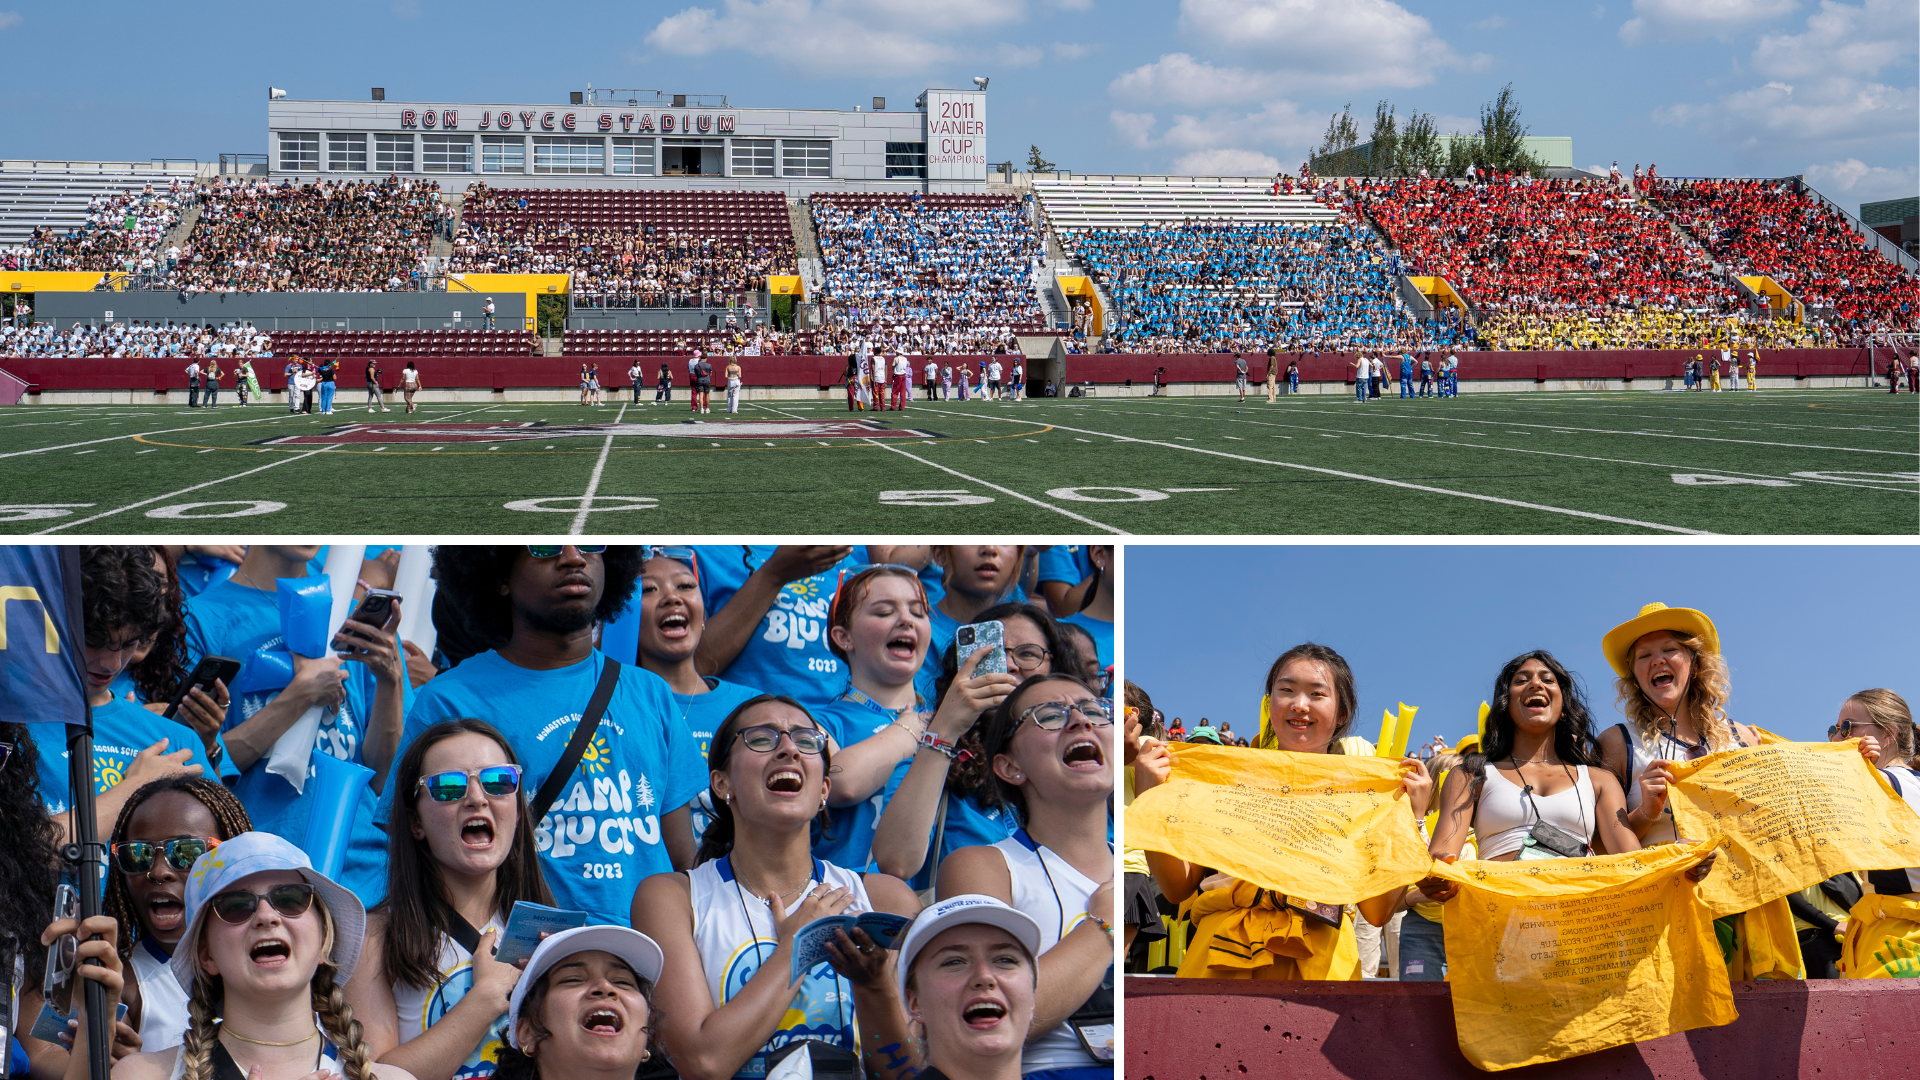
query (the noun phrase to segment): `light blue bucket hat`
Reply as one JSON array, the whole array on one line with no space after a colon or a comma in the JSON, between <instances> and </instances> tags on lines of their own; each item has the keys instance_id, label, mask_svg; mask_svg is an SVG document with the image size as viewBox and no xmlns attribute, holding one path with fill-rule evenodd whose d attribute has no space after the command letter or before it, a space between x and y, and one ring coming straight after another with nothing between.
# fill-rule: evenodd
<instances>
[{"instance_id":1,"label":"light blue bucket hat","mask_svg":"<svg viewBox=\"0 0 1920 1080\"><path fill-rule=\"evenodd\" d=\"M237 835L200 855L189 872L184 898L188 919L186 930L170 961L177 982L191 995L196 967L197 943L209 900L248 876L267 871L295 871L313 887L333 919L335 940L331 960L337 969L336 982L344 987L357 965L365 935L366 917L363 903L352 893L315 870L305 851L276 834L254 831Z\"/></svg>"}]
</instances>

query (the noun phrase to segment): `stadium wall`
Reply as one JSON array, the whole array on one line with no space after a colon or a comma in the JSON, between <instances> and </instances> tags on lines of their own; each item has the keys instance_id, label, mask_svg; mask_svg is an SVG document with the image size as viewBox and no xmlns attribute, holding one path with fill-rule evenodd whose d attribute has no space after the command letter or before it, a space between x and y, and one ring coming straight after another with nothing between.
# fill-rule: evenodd
<instances>
[{"instance_id":1,"label":"stadium wall","mask_svg":"<svg viewBox=\"0 0 1920 1080\"><path fill-rule=\"evenodd\" d=\"M1133 1080L1191 1080L1203 1077L1286 1077L1290 1080L1395 1080L1412 1075L1427 1080L1482 1080L1487 1076L1460 1056L1448 984L1390 982L1262 982L1138 977L1126 978L1125 1075ZM1732 986L1740 1018L1728 1026L1699 1029L1500 1075L1548 1080L1787 1080L1906 1076L1912 1073L1912 1035L1920 1021L1920 985L1900 980L1745 981Z\"/></svg>"},{"instance_id":2,"label":"stadium wall","mask_svg":"<svg viewBox=\"0 0 1920 1080\"><path fill-rule=\"evenodd\" d=\"M95 325L131 321L222 324L248 321L261 330L386 330L455 328L455 313L464 328L482 328L484 296L472 293L426 292L209 292L133 291L116 293L72 292L39 293L35 298L35 320L52 323L63 330L76 321ZM522 325L528 305L523 292L494 293L497 327L508 330Z\"/></svg>"}]
</instances>

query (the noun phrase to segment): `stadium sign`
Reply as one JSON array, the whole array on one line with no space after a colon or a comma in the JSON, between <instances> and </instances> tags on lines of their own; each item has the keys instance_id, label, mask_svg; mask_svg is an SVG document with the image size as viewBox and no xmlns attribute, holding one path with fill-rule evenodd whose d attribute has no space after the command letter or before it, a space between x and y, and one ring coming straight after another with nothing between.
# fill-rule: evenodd
<instances>
[{"instance_id":1,"label":"stadium sign","mask_svg":"<svg viewBox=\"0 0 1920 1080\"><path fill-rule=\"evenodd\" d=\"M987 167L986 152L986 96L984 92L929 89L925 94L928 179L933 180L985 180Z\"/></svg>"},{"instance_id":2,"label":"stadium sign","mask_svg":"<svg viewBox=\"0 0 1920 1080\"><path fill-rule=\"evenodd\" d=\"M502 107L480 111L474 127L480 130L561 131L571 132L589 128L603 132L637 133L730 134L736 132L737 114L685 113L660 112L630 111L587 113L546 109L519 109ZM461 109L406 108L399 112L396 125L403 130L451 130L461 128Z\"/></svg>"}]
</instances>

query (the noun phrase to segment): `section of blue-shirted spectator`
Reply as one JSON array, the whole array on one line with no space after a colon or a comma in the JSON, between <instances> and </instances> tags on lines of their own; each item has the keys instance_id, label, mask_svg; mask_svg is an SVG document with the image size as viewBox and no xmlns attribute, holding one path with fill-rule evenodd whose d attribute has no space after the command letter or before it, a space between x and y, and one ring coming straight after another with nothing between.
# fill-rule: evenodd
<instances>
[{"instance_id":1,"label":"section of blue-shirted spectator","mask_svg":"<svg viewBox=\"0 0 1920 1080\"><path fill-rule=\"evenodd\" d=\"M1102 668L1114 664L1114 626L1112 622L1091 617L1082 611L1068 616L1059 621L1072 623L1086 629L1095 640Z\"/></svg>"},{"instance_id":2,"label":"section of blue-shirted spectator","mask_svg":"<svg viewBox=\"0 0 1920 1080\"><path fill-rule=\"evenodd\" d=\"M917 891L933 888L936 868L948 855L962 847L991 845L1012 837L1021 826L1017 815L1011 808L988 804L971 796L956 798L945 798L944 831L938 813L929 834L928 848L932 855L908 883ZM934 838L939 837L939 851L933 852Z\"/></svg>"},{"instance_id":3,"label":"section of blue-shirted spectator","mask_svg":"<svg viewBox=\"0 0 1920 1080\"><path fill-rule=\"evenodd\" d=\"M929 611L930 643L923 665L916 675L915 684L916 692L930 702L935 700L937 681L941 673L946 651L951 645L960 623L937 607L931 607Z\"/></svg>"},{"instance_id":4,"label":"section of blue-shirted spectator","mask_svg":"<svg viewBox=\"0 0 1920 1080\"><path fill-rule=\"evenodd\" d=\"M187 643L192 663L205 655L222 655L244 664L234 683L245 686L258 653L283 648L278 595L228 580L213 585L192 601L187 610ZM339 708L325 717L317 733L315 748L339 759L366 766L362 752L378 682L364 663L346 662L345 698ZM373 822L374 796L370 790L362 795L353 823L341 882L372 904L386 895L386 837ZM275 833L297 844L303 843L313 804L310 792L296 792L289 784L262 784L252 789L249 810L257 829ZM278 686L233 692L223 730L229 731L254 715L278 694ZM410 680L401 677L403 709L409 708L414 694ZM266 769L271 751L248 768L249 777Z\"/></svg>"},{"instance_id":5,"label":"section of blue-shirted spectator","mask_svg":"<svg viewBox=\"0 0 1920 1080\"><path fill-rule=\"evenodd\" d=\"M674 869L662 835L661 819L688 803L707 783L708 772L668 684L653 672L624 664L614 693L586 752L549 813L536 827L536 841L548 882L560 907L589 911L596 921L628 926L633 893L644 877ZM474 656L424 685L411 709L398 751L401 755L420 732L440 721L471 716L495 725L514 748L524 772L523 786L530 800L557 765L595 690L605 658L597 651L577 664L554 670L522 669L491 650ZM390 788L381 800L379 819L390 821L394 794Z\"/></svg>"},{"instance_id":6,"label":"section of blue-shirted spectator","mask_svg":"<svg viewBox=\"0 0 1920 1080\"><path fill-rule=\"evenodd\" d=\"M870 562L865 545L855 545L847 558L827 571L786 584L732 663L720 675L729 681L787 695L810 705L832 701L848 683L846 663L831 652L826 635L829 610L842 570ZM706 545L697 547L701 591L709 620L739 591L754 570L764 565L775 549L772 545Z\"/></svg>"},{"instance_id":7,"label":"section of blue-shirted spectator","mask_svg":"<svg viewBox=\"0 0 1920 1080\"><path fill-rule=\"evenodd\" d=\"M1039 581L1043 583L1051 581L1063 582L1071 586L1077 585L1091 575L1093 567L1086 545L1053 545L1042 549L1039 565Z\"/></svg>"},{"instance_id":8,"label":"section of blue-shirted spectator","mask_svg":"<svg viewBox=\"0 0 1920 1080\"><path fill-rule=\"evenodd\" d=\"M217 772L208 759L201 736L185 725L118 698L92 709L93 731L92 769L96 796L121 783L137 754L155 743L165 741L168 754L185 749L192 752L188 763L201 766L203 776L214 777ZM38 772L42 797L50 813L65 813L70 807L69 762L65 724L31 723L26 725L39 753ZM217 774L222 781L230 783L241 775L226 758L222 741L222 764Z\"/></svg>"},{"instance_id":9,"label":"section of blue-shirted spectator","mask_svg":"<svg viewBox=\"0 0 1920 1080\"><path fill-rule=\"evenodd\" d=\"M910 757L894 767L882 789L856 804L830 807L825 833L816 837L813 850L816 857L833 864L855 869L869 869L874 831L881 811L904 779L912 761ZM895 722L900 711L884 708L846 686L843 694L811 711L839 748L845 748L882 731Z\"/></svg>"},{"instance_id":10,"label":"section of blue-shirted spectator","mask_svg":"<svg viewBox=\"0 0 1920 1080\"><path fill-rule=\"evenodd\" d=\"M672 696L682 721L692 737L704 778L708 775L706 769L712 736L732 711L745 701L762 695L763 691L707 676L704 680L710 689L706 694L687 695L674 692ZM693 803L693 830L696 838L703 835L711 819L711 808L700 794L707 792L708 784L703 781Z\"/></svg>"}]
</instances>

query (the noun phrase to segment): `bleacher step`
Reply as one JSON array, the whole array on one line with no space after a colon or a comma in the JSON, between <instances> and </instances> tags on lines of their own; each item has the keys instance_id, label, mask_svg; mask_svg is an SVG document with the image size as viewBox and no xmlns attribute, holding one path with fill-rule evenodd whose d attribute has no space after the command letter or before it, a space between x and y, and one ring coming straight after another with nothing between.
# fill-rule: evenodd
<instances>
[{"instance_id":1,"label":"bleacher step","mask_svg":"<svg viewBox=\"0 0 1920 1080\"><path fill-rule=\"evenodd\" d=\"M822 260L822 253L813 226L810 208L804 200L790 199L788 203L788 214L798 254L802 260L811 259L817 263Z\"/></svg>"}]
</instances>

